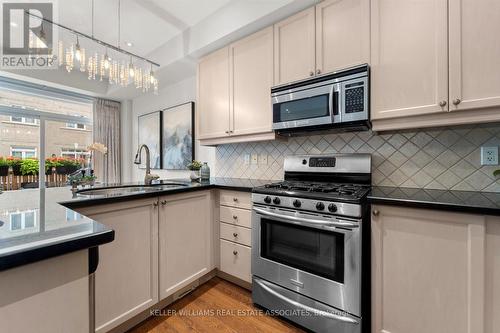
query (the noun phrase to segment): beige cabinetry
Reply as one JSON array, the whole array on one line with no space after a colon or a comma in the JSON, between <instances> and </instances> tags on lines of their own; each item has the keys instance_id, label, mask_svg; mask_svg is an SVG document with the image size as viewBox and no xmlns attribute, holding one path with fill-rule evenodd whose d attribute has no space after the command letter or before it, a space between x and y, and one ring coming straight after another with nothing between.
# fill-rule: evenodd
<instances>
[{"instance_id":1,"label":"beige cabinetry","mask_svg":"<svg viewBox=\"0 0 500 333\"><path fill-rule=\"evenodd\" d=\"M200 62L198 68L198 136L202 145L215 145L224 143L248 141L267 140L275 138L272 128L272 120L270 94L270 89L273 83L273 29L269 27L236 42L203 58Z\"/></svg>"},{"instance_id":2,"label":"beige cabinetry","mask_svg":"<svg viewBox=\"0 0 500 333\"><path fill-rule=\"evenodd\" d=\"M101 247L99 252L100 260L98 268L95 274L95 292L96 332L106 332L131 318L152 306L158 302L158 198L129 201L121 203L83 208L79 212L115 230L115 240L111 243Z\"/></svg>"},{"instance_id":3,"label":"beige cabinetry","mask_svg":"<svg viewBox=\"0 0 500 333\"><path fill-rule=\"evenodd\" d=\"M198 96L197 111L198 119L197 123L198 133L198 139L202 140L206 139L219 138L228 135L230 126L229 75L229 48L225 47L202 58L198 65Z\"/></svg>"},{"instance_id":4,"label":"beige cabinetry","mask_svg":"<svg viewBox=\"0 0 500 333\"><path fill-rule=\"evenodd\" d=\"M64 332L89 333L89 297L88 250L82 250L7 270L0 272L0 332L11 333L25 333L29 332L44 333ZM99 248L104 249L108 244Z\"/></svg>"},{"instance_id":5,"label":"beige cabinetry","mask_svg":"<svg viewBox=\"0 0 500 333\"><path fill-rule=\"evenodd\" d=\"M500 321L497 315L500 310L500 262L497 257L500 252L500 218L476 215L419 209L402 208L389 206L372 206L372 332L383 333L419 333L424 332L491 333L500 331Z\"/></svg>"},{"instance_id":6,"label":"beige cabinetry","mask_svg":"<svg viewBox=\"0 0 500 333\"><path fill-rule=\"evenodd\" d=\"M315 57L315 8L311 7L288 18L274 25L274 60L275 85L286 83L306 78L314 75L316 70Z\"/></svg>"},{"instance_id":7,"label":"beige cabinetry","mask_svg":"<svg viewBox=\"0 0 500 333\"><path fill-rule=\"evenodd\" d=\"M232 281L238 283L242 281L244 287L249 287L251 282L251 194L242 192L221 190L219 193L220 210L219 219L220 241L219 245L220 253L220 265L219 270L223 273L223 277L236 278Z\"/></svg>"},{"instance_id":8,"label":"beige cabinetry","mask_svg":"<svg viewBox=\"0 0 500 333\"><path fill-rule=\"evenodd\" d=\"M160 197L159 228L159 279L160 301L173 294L211 271L215 266L214 240L212 236L214 227L212 195L210 191L200 191L184 194Z\"/></svg>"},{"instance_id":9,"label":"beige cabinetry","mask_svg":"<svg viewBox=\"0 0 500 333\"><path fill-rule=\"evenodd\" d=\"M313 7L298 13L274 25L275 62L274 66L275 74L275 85L283 84L302 79L362 64L369 62L370 46L370 27L369 23L370 11L370 0L326 0Z\"/></svg>"},{"instance_id":10,"label":"beige cabinetry","mask_svg":"<svg viewBox=\"0 0 500 333\"><path fill-rule=\"evenodd\" d=\"M371 116L374 130L392 130L397 129L455 125L483 122L500 121L500 77L496 70L500 65L500 45L494 32L500 30L500 3L484 0L448 0L409 1L371 0Z\"/></svg>"},{"instance_id":11,"label":"beige cabinetry","mask_svg":"<svg viewBox=\"0 0 500 333\"><path fill-rule=\"evenodd\" d=\"M448 110L448 74L447 17L448 13L447 0L407 1L373 0L371 6L371 106L372 120L443 112Z\"/></svg>"},{"instance_id":12,"label":"beige cabinetry","mask_svg":"<svg viewBox=\"0 0 500 333\"><path fill-rule=\"evenodd\" d=\"M362 64L369 63L370 59L370 0L326 0L315 6L316 14L316 55L316 73L318 74L331 72Z\"/></svg>"},{"instance_id":13,"label":"beige cabinetry","mask_svg":"<svg viewBox=\"0 0 500 333\"><path fill-rule=\"evenodd\" d=\"M450 59L450 85L449 89L450 111L500 106L500 44L498 36L500 29L500 2L488 0L455 0L449 1L450 19L449 39Z\"/></svg>"}]
</instances>

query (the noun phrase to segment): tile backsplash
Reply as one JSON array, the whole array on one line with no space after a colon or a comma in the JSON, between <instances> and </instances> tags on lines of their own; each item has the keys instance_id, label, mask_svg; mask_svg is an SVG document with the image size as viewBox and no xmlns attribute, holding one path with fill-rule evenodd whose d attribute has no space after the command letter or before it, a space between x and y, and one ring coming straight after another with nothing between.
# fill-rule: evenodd
<instances>
[{"instance_id":1,"label":"tile backsplash","mask_svg":"<svg viewBox=\"0 0 500 333\"><path fill-rule=\"evenodd\" d=\"M440 128L412 131L402 131L378 134L370 131L296 137L283 141L275 141L221 145L217 147L215 175L221 177L279 180L283 178L283 161L285 156L301 154L355 153L371 153L373 166L373 185L419 188L465 190L500 192L500 181L491 174L500 166L480 166L480 146L500 146L500 124L483 124L473 126ZM267 155L267 164L245 164L245 158L247 154Z\"/></svg>"}]
</instances>

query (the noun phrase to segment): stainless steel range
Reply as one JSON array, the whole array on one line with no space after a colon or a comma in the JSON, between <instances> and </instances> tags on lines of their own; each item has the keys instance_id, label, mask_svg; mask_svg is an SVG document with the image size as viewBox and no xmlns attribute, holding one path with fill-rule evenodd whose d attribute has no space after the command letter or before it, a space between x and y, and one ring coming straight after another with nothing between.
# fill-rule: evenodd
<instances>
[{"instance_id":1,"label":"stainless steel range","mask_svg":"<svg viewBox=\"0 0 500 333\"><path fill-rule=\"evenodd\" d=\"M253 203L252 228L252 264L253 286L252 296L255 303L316 332L345 333L369 332L370 298L369 207L366 201L371 181L371 156L366 154L349 154L322 156L290 156L285 159L285 181L254 188L252 196Z\"/></svg>"}]
</instances>

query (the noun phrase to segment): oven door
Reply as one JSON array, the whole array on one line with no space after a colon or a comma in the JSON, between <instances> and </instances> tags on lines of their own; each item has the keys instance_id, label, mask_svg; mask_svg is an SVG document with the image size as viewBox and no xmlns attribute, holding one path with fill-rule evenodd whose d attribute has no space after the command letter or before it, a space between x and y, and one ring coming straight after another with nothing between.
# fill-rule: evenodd
<instances>
[{"instance_id":1,"label":"oven door","mask_svg":"<svg viewBox=\"0 0 500 333\"><path fill-rule=\"evenodd\" d=\"M277 92L272 94L273 111L273 129L275 130L306 127L324 125L340 122L340 116L339 112L340 100L339 95L340 85L331 83L325 85L309 87L303 87Z\"/></svg>"},{"instance_id":2,"label":"oven door","mask_svg":"<svg viewBox=\"0 0 500 333\"><path fill-rule=\"evenodd\" d=\"M361 316L361 244L360 240L361 230L361 222L303 212L298 212L271 207L254 205L252 219L252 275L261 278L356 316Z\"/></svg>"}]
</instances>

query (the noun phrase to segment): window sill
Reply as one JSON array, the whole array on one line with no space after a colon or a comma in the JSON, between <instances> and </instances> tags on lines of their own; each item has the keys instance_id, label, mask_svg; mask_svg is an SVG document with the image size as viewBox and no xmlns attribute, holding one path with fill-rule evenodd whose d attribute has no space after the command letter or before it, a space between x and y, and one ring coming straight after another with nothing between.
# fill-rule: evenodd
<instances>
[{"instance_id":1,"label":"window sill","mask_svg":"<svg viewBox=\"0 0 500 333\"><path fill-rule=\"evenodd\" d=\"M84 132L92 132L92 130L86 129L71 128L65 127L60 127L60 129L65 130L73 131Z\"/></svg>"},{"instance_id":2,"label":"window sill","mask_svg":"<svg viewBox=\"0 0 500 333\"><path fill-rule=\"evenodd\" d=\"M19 125L33 127L38 127L41 125L37 124L33 124L20 122L6 121L2 121L2 123L10 124L15 125Z\"/></svg>"}]
</instances>

